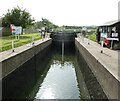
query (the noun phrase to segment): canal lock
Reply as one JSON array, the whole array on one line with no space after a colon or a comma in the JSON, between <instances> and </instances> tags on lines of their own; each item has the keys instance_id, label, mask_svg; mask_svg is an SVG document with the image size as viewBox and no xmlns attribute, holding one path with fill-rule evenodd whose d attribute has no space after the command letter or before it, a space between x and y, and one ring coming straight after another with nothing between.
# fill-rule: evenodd
<instances>
[{"instance_id":1,"label":"canal lock","mask_svg":"<svg viewBox=\"0 0 120 101\"><path fill-rule=\"evenodd\" d=\"M51 45L43 50L28 61L24 64L19 67L21 68L19 68L9 75L3 79L3 99L34 99L32 100L39 99L89 99L104 99L108 100L102 88L95 77L90 69L82 56L82 55L77 49L75 46L74 37L75 39L75 33L70 33L64 34L64 37L62 36L63 34L61 33L56 33L52 36L53 40L52 45ZM64 39L64 44L63 41L63 37Z\"/></svg>"}]
</instances>

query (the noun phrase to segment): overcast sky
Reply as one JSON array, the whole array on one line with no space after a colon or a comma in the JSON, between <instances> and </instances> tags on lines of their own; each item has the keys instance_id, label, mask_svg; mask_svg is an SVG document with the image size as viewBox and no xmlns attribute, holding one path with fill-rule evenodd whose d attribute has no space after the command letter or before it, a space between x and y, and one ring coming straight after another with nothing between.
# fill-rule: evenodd
<instances>
[{"instance_id":1,"label":"overcast sky","mask_svg":"<svg viewBox=\"0 0 120 101\"><path fill-rule=\"evenodd\" d=\"M26 8L35 19L37 21L41 20L42 17L48 19L55 24L60 25L58 26L65 25L76 25L80 26L90 25L97 25L102 24L109 21L118 19L118 3L120 0L0 0L0 16L1 16L6 13L8 9L12 9L14 7L18 6L21 8Z\"/></svg>"}]
</instances>

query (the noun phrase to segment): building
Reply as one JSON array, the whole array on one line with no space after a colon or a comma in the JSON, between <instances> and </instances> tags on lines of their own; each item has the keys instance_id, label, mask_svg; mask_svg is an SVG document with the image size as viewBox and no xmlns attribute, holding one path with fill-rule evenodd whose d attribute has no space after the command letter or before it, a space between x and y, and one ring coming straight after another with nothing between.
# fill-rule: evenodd
<instances>
[{"instance_id":1,"label":"building","mask_svg":"<svg viewBox=\"0 0 120 101\"><path fill-rule=\"evenodd\" d=\"M96 37L97 38L97 42L100 43L102 42L100 41L103 41L105 46L110 47L111 47L116 43L120 42L120 20L114 20L116 21L111 21L99 26L98 25Z\"/></svg>"}]
</instances>

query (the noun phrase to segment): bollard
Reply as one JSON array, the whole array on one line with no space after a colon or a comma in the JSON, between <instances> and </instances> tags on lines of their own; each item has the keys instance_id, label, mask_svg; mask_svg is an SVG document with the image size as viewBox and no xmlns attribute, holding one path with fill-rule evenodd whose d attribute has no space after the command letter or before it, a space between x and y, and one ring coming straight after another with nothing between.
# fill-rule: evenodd
<instances>
[{"instance_id":1,"label":"bollard","mask_svg":"<svg viewBox=\"0 0 120 101\"><path fill-rule=\"evenodd\" d=\"M62 42L62 63L64 63L64 42Z\"/></svg>"},{"instance_id":2,"label":"bollard","mask_svg":"<svg viewBox=\"0 0 120 101\"><path fill-rule=\"evenodd\" d=\"M34 37L32 37L32 45L34 45Z\"/></svg>"},{"instance_id":3,"label":"bollard","mask_svg":"<svg viewBox=\"0 0 120 101\"><path fill-rule=\"evenodd\" d=\"M103 53L103 41L101 41L101 53Z\"/></svg>"},{"instance_id":4,"label":"bollard","mask_svg":"<svg viewBox=\"0 0 120 101\"><path fill-rule=\"evenodd\" d=\"M112 45L113 47L113 40L111 41L111 45L110 49L113 49Z\"/></svg>"},{"instance_id":5,"label":"bollard","mask_svg":"<svg viewBox=\"0 0 120 101\"><path fill-rule=\"evenodd\" d=\"M18 34L18 41L20 38L20 34Z\"/></svg>"},{"instance_id":6,"label":"bollard","mask_svg":"<svg viewBox=\"0 0 120 101\"><path fill-rule=\"evenodd\" d=\"M90 45L90 39L88 39L88 45Z\"/></svg>"},{"instance_id":7,"label":"bollard","mask_svg":"<svg viewBox=\"0 0 120 101\"><path fill-rule=\"evenodd\" d=\"M14 40L12 40L12 52L14 52Z\"/></svg>"}]
</instances>

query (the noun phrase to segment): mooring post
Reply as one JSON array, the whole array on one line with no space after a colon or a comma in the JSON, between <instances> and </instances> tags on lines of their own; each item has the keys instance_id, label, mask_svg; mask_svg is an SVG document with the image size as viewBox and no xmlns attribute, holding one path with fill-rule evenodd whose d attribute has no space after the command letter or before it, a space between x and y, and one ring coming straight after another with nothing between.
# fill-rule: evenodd
<instances>
[{"instance_id":1,"label":"mooring post","mask_svg":"<svg viewBox=\"0 0 120 101\"><path fill-rule=\"evenodd\" d=\"M101 53L103 53L103 43L105 42L101 41Z\"/></svg>"},{"instance_id":2,"label":"mooring post","mask_svg":"<svg viewBox=\"0 0 120 101\"><path fill-rule=\"evenodd\" d=\"M20 40L20 34L18 34L18 40Z\"/></svg>"},{"instance_id":3,"label":"mooring post","mask_svg":"<svg viewBox=\"0 0 120 101\"><path fill-rule=\"evenodd\" d=\"M14 52L14 40L12 40L12 52Z\"/></svg>"},{"instance_id":4,"label":"mooring post","mask_svg":"<svg viewBox=\"0 0 120 101\"><path fill-rule=\"evenodd\" d=\"M64 60L64 40L62 43L62 63Z\"/></svg>"},{"instance_id":5,"label":"mooring post","mask_svg":"<svg viewBox=\"0 0 120 101\"><path fill-rule=\"evenodd\" d=\"M64 33L62 31L62 37L63 35L62 40L62 64L64 61Z\"/></svg>"},{"instance_id":6,"label":"mooring post","mask_svg":"<svg viewBox=\"0 0 120 101\"><path fill-rule=\"evenodd\" d=\"M32 38L32 45L34 45L34 35Z\"/></svg>"},{"instance_id":7,"label":"mooring post","mask_svg":"<svg viewBox=\"0 0 120 101\"><path fill-rule=\"evenodd\" d=\"M88 38L88 45L90 45L90 38Z\"/></svg>"},{"instance_id":8,"label":"mooring post","mask_svg":"<svg viewBox=\"0 0 120 101\"><path fill-rule=\"evenodd\" d=\"M113 40L111 40L111 45L110 49L113 49Z\"/></svg>"}]
</instances>

